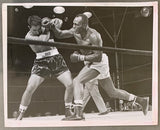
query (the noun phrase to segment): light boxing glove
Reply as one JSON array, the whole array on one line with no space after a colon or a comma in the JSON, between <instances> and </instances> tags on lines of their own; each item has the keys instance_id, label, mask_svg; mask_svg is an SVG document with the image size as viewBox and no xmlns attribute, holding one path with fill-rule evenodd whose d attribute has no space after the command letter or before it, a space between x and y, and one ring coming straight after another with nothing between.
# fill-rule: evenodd
<instances>
[{"instance_id":1,"label":"light boxing glove","mask_svg":"<svg viewBox=\"0 0 160 130\"><path fill-rule=\"evenodd\" d=\"M70 55L70 58L71 62L76 63L76 62L85 61L85 56L80 54L74 53Z\"/></svg>"},{"instance_id":2,"label":"light boxing glove","mask_svg":"<svg viewBox=\"0 0 160 130\"><path fill-rule=\"evenodd\" d=\"M55 18L50 21L51 26L53 26L59 29L62 27L63 21L62 20L58 18Z\"/></svg>"}]
</instances>

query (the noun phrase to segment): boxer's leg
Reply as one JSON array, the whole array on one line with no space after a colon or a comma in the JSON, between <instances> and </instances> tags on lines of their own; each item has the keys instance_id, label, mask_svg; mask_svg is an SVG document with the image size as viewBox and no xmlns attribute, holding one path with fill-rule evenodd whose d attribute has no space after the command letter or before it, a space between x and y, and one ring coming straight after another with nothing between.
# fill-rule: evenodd
<instances>
[{"instance_id":1,"label":"boxer's leg","mask_svg":"<svg viewBox=\"0 0 160 130\"><path fill-rule=\"evenodd\" d=\"M99 80L99 82L103 88L110 97L115 98L121 99L129 101L135 101L141 105L142 107L142 112L143 110L144 115L146 115L148 111L149 102L149 98L144 98L138 97L132 94L131 94L124 90L115 88L114 84L113 83L111 78L110 77L108 78L104 78L106 79Z\"/></svg>"},{"instance_id":2,"label":"boxer's leg","mask_svg":"<svg viewBox=\"0 0 160 130\"><path fill-rule=\"evenodd\" d=\"M45 79L35 74L32 74L29 79L28 82L27 87L22 97L20 105L18 114L17 119L17 120L21 120L22 119L24 114L27 109L27 108L31 101L32 96L35 91L38 87L44 80Z\"/></svg>"},{"instance_id":3,"label":"boxer's leg","mask_svg":"<svg viewBox=\"0 0 160 130\"><path fill-rule=\"evenodd\" d=\"M74 99L75 105L75 117L72 118L72 117L68 120L80 120L84 119L83 114L83 110L82 106L83 102L83 84L84 84L92 79L93 79L99 75L99 72L98 71L94 69L88 68L88 66L86 66L79 72L78 76L75 77L73 81L74 89L74 97L75 101Z\"/></svg>"},{"instance_id":4,"label":"boxer's leg","mask_svg":"<svg viewBox=\"0 0 160 130\"><path fill-rule=\"evenodd\" d=\"M65 117L67 117L73 115L72 111L71 111L73 96L73 82L71 74L72 73L68 70L69 71L66 71L57 77L57 78L65 87L66 88L65 91L64 99L65 103Z\"/></svg>"}]
</instances>

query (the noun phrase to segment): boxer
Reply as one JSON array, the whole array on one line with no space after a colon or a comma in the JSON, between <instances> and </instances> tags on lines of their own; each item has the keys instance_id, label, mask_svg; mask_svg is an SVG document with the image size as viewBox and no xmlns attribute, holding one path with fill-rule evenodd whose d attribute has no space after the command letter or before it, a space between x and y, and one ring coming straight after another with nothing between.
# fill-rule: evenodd
<instances>
[{"instance_id":1,"label":"boxer","mask_svg":"<svg viewBox=\"0 0 160 130\"><path fill-rule=\"evenodd\" d=\"M123 99L124 100L136 102L141 105L142 109L144 115L146 115L148 111L149 101L149 97L146 98L137 96L133 94L128 93L127 91L115 88L115 87L112 81L109 70L109 65L108 56L104 53L102 51L96 50L90 50L80 49L79 52L74 52L70 57L71 61L75 63L78 62L84 62L84 66L77 76L73 79L74 91L75 114L75 115L68 118L68 120L82 120L84 119L83 112L83 84L84 84L95 78L98 78L100 84L108 95L113 98ZM103 46L103 42L100 33L98 32L94 29L89 27L88 23L88 19L86 15L84 14L79 14L74 18L73 22L73 26L71 29L67 30L62 30L56 27L56 24L60 23L58 21L52 24L51 27L57 37L62 39L65 38L74 37L77 43L77 44L82 45L94 46L101 47Z\"/></svg>"},{"instance_id":2,"label":"boxer","mask_svg":"<svg viewBox=\"0 0 160 130\"><path fill-rule=\"evenodd\" d=\"M19 111L16 119L18 120L22 120L23 116L29 105L31 101L32 96L35 91L39 86L46 78L50 78L54 76L66 87L65 92L64 98L65 106L65 116L67 117L72 115L71 106L72 106L73 92L73 82L72 78L71 73L68 68L67 65L62 56L58 51L56 47L42 46L38 45L29 45L32 50L36 55L36 60L35 58L34 63L31 71L31 75L28 81L27 87L26 88L21 99L21 102L19 107ZM28 18L28 24L30 29L28 33L26 34L25 39L27 40L31 40L46 41L53 42L54 40L55 39L50 39L50 35L49 26L44 25L45 22L51 20L48 18L41 19L39 16L33 15Z\"/></svg>"}]
</instances>

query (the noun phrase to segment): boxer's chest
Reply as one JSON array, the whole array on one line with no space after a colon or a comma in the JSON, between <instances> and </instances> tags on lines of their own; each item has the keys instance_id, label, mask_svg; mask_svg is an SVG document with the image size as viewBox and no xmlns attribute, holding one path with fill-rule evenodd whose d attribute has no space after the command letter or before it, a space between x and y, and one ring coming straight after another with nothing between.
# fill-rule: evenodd
<instances>
[{"instance_id":1,"label":"boxer's chest","mask_svg":"<svg viewBox=\"0 0 160 130\"><path fill-rule=\"evenodd\" d=\"M82 36L81 38L80 34L77 34L76 33L75 38L77 42L77 44L82 45L92 46L92 44L89 38L90 37L84 37L82 40ZM80 52L85 55L88 55L93 53L93 50L90 50L86 49L88 50L82 49L80 49Z\"/></svg>"},{"instance_id":2,"label":"boxer's chest","mask_svg":"<svg viewBox=\"0 0 160 130\"><path fill-rule=\"evenodd\" d=\"M88 36L83 38L82 38L80 34L75 34L75 40L76 40L78 44L83 45L92 45Z\"/></svg>"}]
</instances>

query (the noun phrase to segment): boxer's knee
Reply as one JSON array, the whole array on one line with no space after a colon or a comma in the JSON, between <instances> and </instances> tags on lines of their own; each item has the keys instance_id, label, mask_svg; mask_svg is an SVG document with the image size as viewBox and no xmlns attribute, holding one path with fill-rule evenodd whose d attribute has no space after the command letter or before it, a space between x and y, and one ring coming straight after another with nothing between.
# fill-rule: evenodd
<instances>
[{"instance_id":1,"label":"boxer's knee","mask_svg":"<svg viewBox=\"0 0 160 130\"><path fill-rule=\"evenodd\" d=\"M69 81L65 82L64 86L67 88L73 88L73 81L71 80L67 80Z\"/></svg>"}]
</instances>

